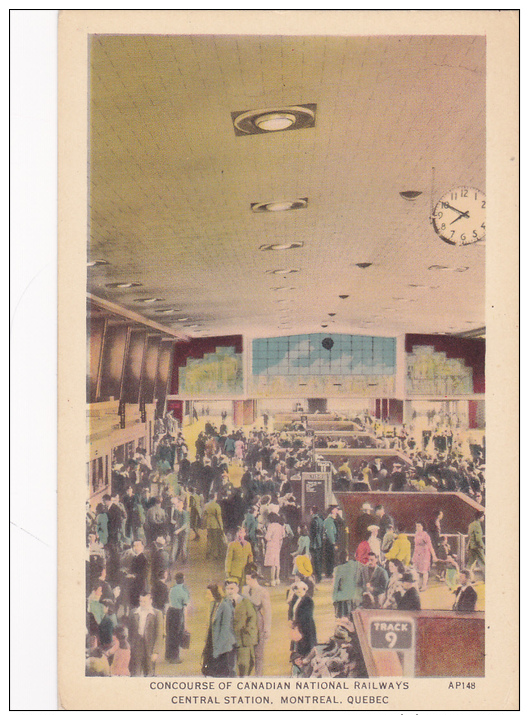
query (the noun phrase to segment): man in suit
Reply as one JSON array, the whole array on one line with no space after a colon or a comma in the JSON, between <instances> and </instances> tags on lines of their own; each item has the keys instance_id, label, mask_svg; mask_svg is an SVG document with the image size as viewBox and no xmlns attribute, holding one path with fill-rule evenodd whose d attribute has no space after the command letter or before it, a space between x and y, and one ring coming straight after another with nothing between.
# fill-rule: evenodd
<instances>
[{"instance_id":1,"label":"man in suit","mask_svg":"<svg viewBox=\"0 0 529 715\"><path fill-rule=\"evenodd\" d=\"M242 525L237 531L236 537L228 546L225 563L226 580L236 580L241 588L244 584L245 574L246 567L253 562L252 548L250 542L246 540L246 529Z\"/></svg>"},{"instance_id":2,"label":"man in suit","mask_svg":"<svg viewBox=\"0 0 529 715\"><path fill-rule=\"evenodd\" d=\"M225 582L226 597L234 603L233 628L236 640L237 660L237 670L240 677L249 676L255 664L255 660L254 649L258 642L258 634L257 613L254 605L247 597L243 596L239 593L239 582L233 580Z\"/></svg>"},{"instance_id":3,"label":"man in suit","mask_svg":"<svg viewBox=\"0 0 529 715\"><path fill-rule=\"evenodd\" d=\"M459 578L460 586L454 590L454 594L456 597L455 601L452 607L454 611L467 612L474 612L477 600L477 594L473 587L470 584L470 571L464 568L460 573Z\"/></svg>"},{"instance_id":4,"label":"man in suit","mask_svg":"<svg viewBox=\"0 0 529 715\"><path fill-rule=\"evenodd\" d=\"M366 581L365 571L367 567L353 558L343 564L339 565L335 568L332 600L335 608L335 614L337 618L344 617L348 617L353 610L360 605Z\"/></svg>"},{"instance_id":5,"label":"man in suit","mask_svg":"<svg viewBox=\"0 0 529 715\"><path fill-rule=\"evenodd\" d=\"M364 573L365 578L364 599L364 605L369 608L375 608L379 607L380 597L385 594L389 578L386 570L378 564L377 556L374 552L369 552Z\"/></svg>"},{"instance_id":6,"label":"man in suit","mask_svg":"<svg viewBox=\"0 0 529 715\"><path fill-rule=\"evenodd\" d=\"M222 515L217 493L214 493L211 500L205 505L202 517L204 527L207 531L206 558L218 559L222 556L224 535Z\"/></svg>"},{"instance_id":7,"label":"man in suit","mask_svg":"<svg viewBox=\"0 0 529 715\"><path fill-rule=\"evenodd\" d=\"M421 610L420 594L414 584L413 577L410 573L404 573L401 580L404 592L398 601L398 610ZM397 594L395 594L396 598Z\"/></svg>"},{"instance_id":8,"label":"man in suit","mask_svg":"<svg viewBox=\"0 0 529 715\"><path fill-rule=\"evenodd\" d=\"M129 636L131 650L130 667L131 676L153 676L155 672L155 664L163 651L163 635L164 625L162 612L153 608L151 593L143 591L140 595L140 606L133 610L130 617Z\"/></svg>"},{"instance_id":9,"label":"man in suit","mask_svg":"<svg viewBox=\"0 0 529 715\"><path fill-rule=\"evenodd\" d=\"M329 508L329 513L324 522L325 533L324 548L324 561L326 577L330 579L332 578L335 564L335 553L337 549L338 529L337 531L336 520L338 513L338 505L334 505Z\"/></svg>"},{"instance_id":10,"label":"man in suit","mask_svg":"<svg viewBox=\"0 0 529 715\"><path fill-rule=\"evenodd\" d=\"M311 509L312 516L309 528L310 546L310 553L316 582L319 583L322 577L323 555L323 548L325 536L325 529L323 520L318 512L318 507L314 506Z\"/></svg>"},{"instance_id":11,"label":"man in suit","mask_svg":"<svg viewBox=\"0 0 529 715\"><path fill-rule=\"evenodd\" d=\"M259 584L257 571L252 569L246 573L246 585L243 589L242 594L251 600L257 612L258 642L254 649L255 663L255 676L263 676L264 652L265 643L271 635L271 624L272 616L270 596L266 588Z\"/></svg>"}]
</instances>

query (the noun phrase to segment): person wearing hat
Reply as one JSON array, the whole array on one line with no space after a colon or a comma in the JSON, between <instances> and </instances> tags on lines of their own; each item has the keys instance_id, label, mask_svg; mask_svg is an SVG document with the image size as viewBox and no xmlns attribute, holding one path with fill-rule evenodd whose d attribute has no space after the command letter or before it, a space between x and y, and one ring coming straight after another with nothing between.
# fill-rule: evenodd
<instances>
[{"instance_id":1,"label":"person wearing hat","mask_svg":"<svg viewBox=\"0 0 529 715\"><path fill-rule=\"evenodd\" d=\"M356 547L361 542L368 538L367 528L372 524L376 524L377 520L373 512L373 508L370 502L365 502L362 506L362 511L356 521L354 533L354 542L353 547Z\"/></svg>"},{"instance_id":2,"label":"person wearing hat","mask_svg":"<svg viewBox=\"0 0 529 715\"><path fill-rule=\"evenodd\" d=\"M420 611L421 609L420 595L415 585L412 574L408 573L404 573L401 580L404 591L402 595L395 593L395 597L397 601L397 609L406 611L411 610Z\"/></svg>"},{"instance_id":3,"label":"person wearing hat","mask_svg":"<svg viewBox=\"0 0 529 715\"><path fill-rule=\"evenodd\" d=\"M237 581L240 586L244 585L245 572L246 568L253 564L253 557L252 548L250 542L246 540L246 530L244 526L240 526L235 537L228 545L225 561L225 567L226 579Z\"/></svg>"},{"instance_id":4,"label":"person wearing hat","mask_svg":"<svg viewBox=\"0 0 529 715\"><path fill-rule=\"evenodd\" d=\"M317 643L316 627L313 616L314 608L314 603L312 598L307 594L308 586L304 581L298 580L292 585L291 590L292 597L289 603L288 620L292 631L298 631L300 636L299 640L293 640L290 647L301 655L306 656Z\"/></svg>"}]
</instances>

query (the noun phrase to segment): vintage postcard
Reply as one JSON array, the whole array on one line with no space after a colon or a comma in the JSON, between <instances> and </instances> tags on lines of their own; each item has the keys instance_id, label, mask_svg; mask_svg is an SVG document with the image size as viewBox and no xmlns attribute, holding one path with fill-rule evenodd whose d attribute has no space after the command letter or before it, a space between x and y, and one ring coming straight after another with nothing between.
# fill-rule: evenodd
<instances>
[{"instance_id":1,"label":"vintage postcard","mask_svg":"<svg viewBox=\"0 0 529 715\"><path fill-rule=\"evenodd\" d=\"M514 11L66 11L59 15L59 698L63 709L228 710L510 710L518 708L518 12Z\"/></svg>"}]
</instances>

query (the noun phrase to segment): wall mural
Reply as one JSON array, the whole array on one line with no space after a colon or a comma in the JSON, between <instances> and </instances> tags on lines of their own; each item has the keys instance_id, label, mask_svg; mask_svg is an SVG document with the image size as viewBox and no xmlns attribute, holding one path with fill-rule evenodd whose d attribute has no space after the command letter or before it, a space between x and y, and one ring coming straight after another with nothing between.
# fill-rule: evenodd
<instances>
[{"instance_id":1,"label":"wall mural","mask_svg":"<svg viewBox=\"0 0 529 715\"><path fill-rule=\"evenodd\" d=\"M238 394L243 393L243 377L242 354L237 352L233 346L217 346L214 352L206 353L200 358L191 357L187 358L185 365L178 368L179 393L182 396L198 397L202 396L207 397Z\"/></svg>"},{"instance_id":2,"label":"wall mural","mask_svg":"<svg viewBox=\"0 0 529 715\"><path fill-rule=\"evenodd\" d=\"M395 388L395 339L354 335L318 333L253 340L252 348L252 376L253 392L255 396L271 396L291 393L301 396L344 396L393 395Z\"/></svg>"},{"instance_id":3,"label":"wall mural","mask_svg":"<svg viewBox=\"0 0 529 715\"><path fill-rule=\"evenodd\" d=\"M473 383L473 368L465 364L464 358L448 358L445 352L436 351L433 346L424 345L422 346L414 346L412 352L407 354L407 375L406 386L407 394L420 395L437 395L441 396L470 394L474 392Z\"/></svg>"}]
</instances>

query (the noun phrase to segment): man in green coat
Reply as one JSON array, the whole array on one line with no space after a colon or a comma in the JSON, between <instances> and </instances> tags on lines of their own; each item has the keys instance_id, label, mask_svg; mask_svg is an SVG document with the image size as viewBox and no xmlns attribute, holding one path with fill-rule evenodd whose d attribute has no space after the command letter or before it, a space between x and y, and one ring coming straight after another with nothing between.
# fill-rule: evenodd
<instances>
[{"instance_id":1,"label":"man in green coat","mask_svg":"<svg viewBox=\"0 0 529 715\"><path fill-rule=\"evenodd\" d=\"M335 568L334 575L333 596L332 596L336 617L338 618L350 615L353 610L360 605L366 581L367 567L353 558L343 564L339 565Z\"/></svg>"},{"instance_id":2,"label":"man in green coat","mask_svg":"<svg viewBox=\"0 0 529 715\"><path fill-rule=\"evenodd\" d=\"M247 597L243 596L239 593L239 584L235 581L226 581L225 585L226 597L232 600L234 604L234 609L233 628L236 640L237 658L237 665L238 675L242 677L250 675L255 663L254 649L258 641L258 632L257 613L254 605Z\"/></svg>"},{"instance_id":3,"label":"man in green coat","mask_svg":"<svg viewBox=\"0 0 529 715\"><path fill-rule=\"evenodd\" d=\"M484 512L476 512L474 520L470 523L468 531L468 544L467 565L473 577L473 572L477 566L482 571L484 579L485 571L485 548L483 538L483 534L482 523L484 519Z\"/></svg>"}]
</instances>

